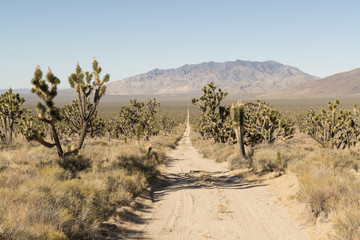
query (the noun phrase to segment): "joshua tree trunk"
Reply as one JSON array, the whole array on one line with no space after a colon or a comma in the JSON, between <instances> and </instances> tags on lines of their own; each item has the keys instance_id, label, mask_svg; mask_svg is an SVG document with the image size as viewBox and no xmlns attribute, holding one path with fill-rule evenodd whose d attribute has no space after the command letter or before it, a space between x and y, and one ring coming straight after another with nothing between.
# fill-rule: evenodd
<instances>
[{"instance_id":1,"label":"joshua tree trunk","mask_svg":"<svg viewBox=\"0 0 360 240\"><path fill-rule=\"evenodd\" d=\"M239 135L240 135L238 139L241 151L241 153L244 159L245 158L246 160L246 156L244 142L244 131L243 126L240 126L239 131Z\"/></svg>"},{"instance_id":2,"label":"joshua tree trunk","mask_svg":"<svg viewBox=\"0 0 360 240\"><path fill-rule=\"evenodd\" d=\"M238 145L239 145L239 150L240 156L242 156L245 160L246 158L246 156L243 135L244 135L244 131L242 126L241 126L239 127L238 127L234 129L235 131L236 136Z\"/></svg>"},{"instance_id":3,"label":"joshua tree trunk","mask_svg":"<svg viewBox=\"0 0 360 240\"><path fill-rule=\"evenodd\" d=\"M11 143L12 139L13 131L13 127L14 121L12 120L10 120L9 127L9 140Z\"/></svg>"},{"instance_id":4,"label":"joshua tree trunk","mask_svg":"<svg viewBox=\"0 0 360 240\"><path fill-rule=\"evenodd\" d=\"M82 148L84 141L84 140L86 136L86 131L88 126L89 120L84 122L80 133L78 142L77 147L78 151L79 150Z\"/></svg>"},{"instance_id":5,"label":"joshua tree trunk","mask_svg":"<svg viewBox=\"0 0 360 240\"><path fill-rule=\"evenodd\" d=\"M246 156L244 142L244 120L245 114L244 105L239 103L235 106L233 105L231 108L231 117L233 128L235 132L238 144L239 144L239 151L241 156L245 159L246 159Z\"/></svg>"},{"instance_id":6,"label":"joshua tree trunk","mask_svg":"<svg viewBox=\"0 0 360 240\"><path fill-rule=\"evenodd\" d=\"M57 131L55 127L56 126L52 124L51 127L52 131L52 135L57 148L57 152L60 158L64 158L64 154L62 148L58 135Z\"/></svg>"}]
</instances>

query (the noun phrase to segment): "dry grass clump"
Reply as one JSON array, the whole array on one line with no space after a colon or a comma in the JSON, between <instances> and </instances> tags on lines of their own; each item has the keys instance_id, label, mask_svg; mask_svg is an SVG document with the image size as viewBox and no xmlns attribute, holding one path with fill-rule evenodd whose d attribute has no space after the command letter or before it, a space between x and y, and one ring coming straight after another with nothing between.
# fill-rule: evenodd
<instances>
[{"instance_id":1,"label":"dry grass clump","mask_svg":"<svg viewBox=\"0 0 360 240\"><path fill-rule=\"evenodd\" d=\"M251 164L254 170L258 172L264 172L271 171L269 172L278 171L285 171L286 168L291 157L287 154L282 153L281 151L275 150L271 148L258 148L257 151L256 149L252 158L252 164Z\"/></svg>"},{"instance_id":2,"label":"dry grass clump","mask_svg":"<svg viewBox=\"0 0 360 240\"><path fill-rule=\"evenodd\" d=\"M199 133L194 131L192 131L190 136L192 142L194 146L204 158L209 158L213 159L217 162L222 162L227 161L230 156L235 154L234 153L238 150L237 145L232 145L225 143L226 144L218 143L214 143L214 141L210 139L203 139Z\"/></svg>"},{"instance_id":3,"label":"dry grass clump","mask_svg":"<svg viewBox=\"0 0 360 240\"><path fill-rule=\"evenodd\" d=\"M249 161L245 159L237 152L229 156L227 160L229 164L229 169L234 170L234 169L249 168L250 166L250 165Z\"/></svg>"},{"instance_id":4,"label":"dry grass clump","mask_svg":"<svg viewBox=\"0 0 360 240\"><path fill-rule=\"evenodd\" d=\"M164 151L175 144L181 133L181 128L174 134L158 138L154 141L136 143L130 140L126 146L122 141L89 140L81 152L81 156L65 161L59 161L54 150L45 148L36 144L30 145L20 142L17 146L13 143L10 147L2 146L0 152L0 239L50 239L54 240L77 239L104 239L108 236L102 235L101 224L117 214L117 208L129 204L160 174L156 167L165 160ZM149 155L149 145L152 149Z\"/></svg>"},{"instance_id":5,"label":"dry grass clump","mask_svg":"<svg viewBox=\"0 0 360 240\"><path fill-rule=\"evenodd\" d=\"M2 239L98 239L102 237L99 233L100 224L109 218L121 204L129 204L133 198L139 194L140 190L146 186L146 181L142 180L144 176L134 175L128 175L126 171L122 169L115 169L101 174L90 172L83 172L79 173L79 178L72 178L70 173L54 163L38 169L34 168L23 171L17 171L18 168L14 168L14 171L9 170L0 174L10 185L3 186L0 190L2 198L0 198L1 205L7 207L2 212L1 223L0 221L1 230L0 235ZM14 179L21 179L17 181L14 185Z\"/></svg>"},{"instance_id":6,"label":"dry grass clump","mask_svg":"<svg viewBox=\"0 0 360 240\"><path fill-rule=\"evenodd\" d=\"M295 165L293 169L297 172L300 185L300 190L297 197L302 201L306 202L311 210L312 216L314 220L320 218L332 221L334 231L331 236L336 239L359 239L360 213L359 209L360 205L360 181L353 173L354 169L357 169L357 165L359 161L352 152L341 152L330 150L320 150L309 155L306 160Z\"/></svg>"},{"instance_id":7,"label":"dry grass clump","mask_svg":"<svg viewBox=\"0 0 360 240\"><path fill-rule=\"evenodd\" d=\"M334 232L332 236L335 239L343 240L344 239L355 240L360 239L360 207L359 203L353 203L352 205L348 206L343 206L343 208L337 211L332 215L334 215L332 219L333 220Z\"/></svg>"}]
</instances>

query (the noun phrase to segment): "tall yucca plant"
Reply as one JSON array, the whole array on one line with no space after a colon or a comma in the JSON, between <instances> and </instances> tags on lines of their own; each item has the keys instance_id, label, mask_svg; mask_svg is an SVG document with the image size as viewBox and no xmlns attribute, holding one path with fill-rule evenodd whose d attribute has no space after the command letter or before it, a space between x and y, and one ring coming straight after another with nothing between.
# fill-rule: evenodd
<instances>
[{"instance_id":1,"label":"tall yucca plant","mask_svg":"<svg viewBox=\"0 0 360 240\"><path fill-rule=\"evenodd\" d=\"M232 126L235 132L237 140L237 142L239 145L240 153L243 158L246 159L246 156L244 142L244 135L245 115L245 106L239 101L236 105L232 105L231 109L230 110L230 114Z\"/></svg>"},{"instance_id":2,"label":"tall yucca plant","mask_svg":"<svg viewBox=\"0 0 360 240\"><path fill-rule=\"evenodd\" d=\"M106 88L105 84L110 80L110 75L106 74L101 80L100 78L101 68L95 58L92 65L93 69L93 73L86 72L84 73L78 63L75 72L69 76L69 83L71 87L75 90L79 110L81 115L82 121L82 127L79 136L79 140L77 144L76 149L81 149L86 135L87 128L91 121L102 96L105 94ZM92 94L92 101L89 99Z\"/></svg>"},{"instance_id":3,"label":"tall yucca plant","mask_svg":"<svg viewBox=\"0 0 360 240\"><path fill-rule=\"evenodd\" d=\"M23 132L29 141L34 139L46 147L52 148L56 146L59 157L63 159L68 156L77 154L82 147L87 132L87 128L91 121L101 98L105 93L106 88L104 84L109 81L110 76L107 73L101 81L100 76L101 69L96 60L94 58L93 65L93 73L86 72L84 74L78 63L76 68L76 72L69 77L69 82L71 86L75 90L77 99L78 106L82 121L82 126L80 130L79 138L78 142L73 150L71 149L64 153L63 149L60 142L59 134L55 124L61 120L60 110L55 105L53 100L57 94L57 87L60 81L49 69L46 75L46 79L43 79L43 74L39 66L37 67L31 82L34 86L31 91L39 96L44 102L44 103L39 102L36 107L39 120L49 125L51 130L51 134L54 141L50 142L46 141L44 137L44 133L38 128L34 129L34 121L29 116L27 119L23 119ZM93 101L90 101L91 94L93 97Z\"/></svg>"},{"instance_id":4,"label":"tall yucca plant","mask_svg":"<svg viewBox=\"0 0 360 240\"><path fill-rule=\"evenodd\" d=\"M61 120L59 109L55 105L53 100L57 94L57 85L61 82L52 72L49 67L46 75L46 79L43 79L43 73L38 65L34 73L34 78L30 81L34 87L30 90L37 95L43 100L45 104L38 102L36 106L36 110L38 114L38 119L46 124L50 125L51 132L54 142L49 142L45 140L43 132L38 129L35 130L33 127L34 121L30 118L24 119L23 124L24 134L28 141L35 140L41 144L46 147L51 148L56 146L57 150L58 156L62 158L64 157L64 153L61 145L58 132L56 128L56 123Z\"/></svg>"},{"instance_id":5,"label":"tall yucca plant","mask_svg":"<svg viewBox=\"0 0 360 240\"><path fill-rule=\"evenodd\" d=\"M322 147L327 148L333 148L342 149L349 148L356 145L360 138L359 121L360 119L359 110L356 105L353 112L346 109L344 110L339 107L340 101L339 99L335 99L334 103L328 101L328 109L322 108L320 112L317 112L312 109L310 109L304 119L303 123L303 127L302 131L307 134L313 139L319 143Z\"/></svg>"},{"instance_id":6,"label":"tall yucca plant","mask_svg":"<svg viewBox=\"0 0 360 240\"><path fill-rule=\"evenodd\" d=\"M18 94L13 93L11 87L8 91L0 95L0 121L1 119L0 126L0 137L4 137L5 140L11 142L12 140L14 125L14 124L18 118L19 119L22 113L23 113L23 109L21 109L21 105L26 101Z\"/></svg>"}]
</instances>

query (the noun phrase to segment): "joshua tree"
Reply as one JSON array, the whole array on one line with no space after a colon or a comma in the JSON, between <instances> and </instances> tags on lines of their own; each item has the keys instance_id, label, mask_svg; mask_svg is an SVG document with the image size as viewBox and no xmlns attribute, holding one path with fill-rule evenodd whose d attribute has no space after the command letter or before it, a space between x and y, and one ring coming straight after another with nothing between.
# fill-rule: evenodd
<instances>
[{"instance_id":1,"label":"joshua tree","mask_svg":"<svg viewBox=\"0 0 360 240\"><path fill-rule=\"evenodd\" d=\"M232 143L236 141L241 145L240 149L245 145L254 145L262 142L271 143L280 138L285 140L291 138L295 131L294 125L289 119L282 117L279 111L272 108L269 104L259 100L257 104L249 103L236 105L231 108L227 106L220 106L221 101L226 97L227 93L222 92L220 88L216 93L216 86L212 82L208 84L208 89L206 86L202 89L204 93L199 99L192 98L192 103L200 108L203 114L200 119L198 129L204 138L213 138L215 142L227 142ZM241 124L241 134L239 129L240 119L243 124ZM242 150L242 155L245 156L245 151Z\"/></svg>"},{"instance_id":2,"label":"joshua tree","mask_svg":"<svg viewBox=\"0 0 360 240\"><path fill-rule=\"evenodd\" d=\"M201 110L203 114L200 120L199 126L198 128L203 137L206 138L212 137L215 142L223 141L221 139L224 134L225 127L223 126L226 121L226 118L228 114L228 108L220 107L221 101L226 97L228 93L224 92L219 88L217 92L216 87L212 81L206 86L202 88L203 94L199 99L194 98L190 101Z\"/></svg>"},{"instance_id":3,"label":"joshua tree","mask_svg":"<svg viewBox=\"0 0 360 240\"><path fill-rule=\"evenodd\" d=\"M60 109L61 119L62 119L61 124L61 128L62 132L69 136L74 136L79 137L84 123L84 121L80 112L79 107L77 100L70 105L66 105ZM97 111L95 111L88 125L86 130L86 134L90 133L90 137L101 135L105 132L104 126L105 124L102 119L97 119ZM86 104L87 109L91 109L92 105L88 100Z\"/></svg>"},{"instance_id":4,"label":"joshua tree","mask_svg":"<svg viewBox=\"0 0 360 240\"><path fill-rule=\"evenodd\" d=\"M136 100L130 100L130 105L124 106L122 106L120 110L119 115L118 121L121 129L121 133L128 137L132 138L135 135L136 131L136 125L140 123L144 106L144 102L140 102L135 99Z\"/></svg>"},{"instance_id":5,"label":"joshua tree","mask_svg":"<svg viewBox=\"0 0 360 240\"><path fill-rule=\"evenodd\" d=\"M53 146L46 146L51 143L46 143L44 140L45 136L46 136L43 124L42 123L44 122L40 122L38 118L33 115L30 110L25 110L21 117L21 121L20 124L21 128L21 132L28 141L32 141L33 140L37 141L43 145L48 147L52 147Z\"/></svg>"},{"instance_id":6,"label":"joshua tree","mask_svg":"<svg viewBox=\"0 0 360 240\"><path fill-rule=\"evenodd\" d=\"M136 100L130 100L130 105L124 106L121 109L119 113L119 124L121 127L121 131L125 136L129 136L131 137L135 135L137 138L137 130L139 124L142 132L147 140L148 140L151 135L156 135L158 132L158 127L155 121L155 115L158 110L159 102L156 102L156 99L151 100L150 98L147 102L148 103L140 102Z\"/></svg>"},{"instance_id":7,"label":"joshua tree","mask_svg":"<svg viewBox=\"0 0 360 240\"><path fill-rule=\"evenodd\" d=\"M135 131L137 143L141 142L140 141L143 129L141 124L139 123L138 123L135 128Z\"/></svg>"},{"instance_id":8,"label":"joshua tree","mask_svg":"<svg viewBox=\"0 0 360 240\"><path fill-rule=\"evenodd\" d=\"M253 145L262 142L270 144L280 138L286 140L292 138L295 131L294 123L292 123L289 119L282 117L279 111L271 107L268 103L258 100L256 104L250 103L246 103L245 108L246 115L245 113L246 128L245 129L247 142Z\"/></svg>"},{"instance_id":9,"label":"joshua tree","mask_svg":"<svg viewBox=\"0 0 360 240\"><path fill-rule=\"evenodd\" d=\"M46 124L50 125L51 135L54 141L52 143L45 140L44 132L38 127L35 128L36 125L31 117L25 118L22 120L24 134L28 140L35 140L47 147L51 148L55 146L57 147L58 156L61 158L77 153L82 147L87 131L88 126L91 121L100 100L106 89L104 83L110 80L108 73L101 81L99 76L101 69L96 60L94 58L93 67L93 73L83 73L79 65L76 68L76 73L72 74L69 78L70 85L75 89L77 96L77 101L82 120L82 125L80 129L78 142L74 150L69 149L65 154L60 142L59 135L56 125L61 119L60 111L55 105L53 100L57 94L57 85L61 82L49 69L46 75L46 80L42 79L43 74L38 65L31 82L34 86L31 91L38 95L45 103L45 105L39 102L36 109L38 114L38 119ZM91 102L87 105L91 94L93 94L93 102ZM84 82L84 77L86 78Z\"/></svg>"},{"instance_id":10,"label":"joshua tree","mask_svg":"<svg viewBox=\"0 0 360 240\"><path fill-rule=\"evenodd\" d=\"M157 100L155 99L152 100L150 99L149 98L142 113L142 117L140 122L143 128L145 136L145 137L148 141L151 135L156 135L158 131L158 126L155 121L155 114L157 113L160 103L155 101Z\"/></svg>"},{"instance_id":11,"label":"joshua tree","mask_svg":"<svg viewBox=\"0 0 360 240\"><path fill-rule=\"evenodd\" d=\"M0 95L0 121L1 119L0 126L0 136L2 135L5 140L11 142L12 140L14 125L14 124L18 118L19 119L22 113L23 113L23 109L20 108L21 106L25 101L19 94L15 94L13 93L11 88L10 87L9 91L4 93Z\"/></svg>"},{"instance_id":12,"label":"joshua tree","mask_svg":"<svg viewBox=\"0 0 360 240\"><path fill-rule=\"evenodd\" d=\"M161 127L162 130L166 133L172 133L172 132L176 125L176 123L172 117L171 117L166 113L162 115L160 119Z\"/></svg>"},{"instance_id":13,"label":"joshua tree","mask_svg":"<svg viewBox=\"0 0 360 240\"><path fill-rule=\"evenodd\" d=\"M244 143L244 134L245 114L245 105L239 102L234 106L234 105L231 107L230 114L232 125L235 132L241 155L245 160L246 158Z\"/></svg>"},{"instance_id":14,"label":"joshua tree","mask_svg":"<svg viewBox=\"0 0 360 240\"><path fill-rule=\"evenodd\" d=\"M59 109L53 105L55 105L53 100L57 94L57 86L61 81L48 69L46 76L46 80L42 79L43 73L38 65L35 71L34 78L30 81L34 86L31 91L39 96L45 103L45 105L39 102L36 106L36 110L38 114L38 120L47 124L50 125L51 133L52 138L55 139L53 143L46 141L44 132L34 121L31 115L27 115L22 121L23 125L24 134L28 141L35 140L46 147L52 148L56 146L59 157L64 158L64 153L62 147L60 143L59 136L58 132L56 128L56 123L60 121L60 116Z\"/></svg>"},{"instance_id":15,"label":"joshua tree","mask_svg":"<svg viewBox=\"0 0 360 240\"><path fill-rule=\"evenodd\" d=\"M336 99L334 103L328 102L328 110L323 108L320 112L317 112L312 109L309 110L304 120L303 125L303 132L307 134L316 141L324 147L335 148L343 148L341 149L349 148L356 145L356 141L357 142L360 135L359 126L360 121L359 114L359 110L355 105L353 113L349 110L343 110L339 108L340 100Z\"/></svg>"},{"instance_id":16,"label":"joshua tree","mask_svg":"<svg viewBox=\"0 0 360 240\"><path fill-rule=\"evenodd\" d=\"M105 84L110 80L110 75L108 74L105 75L102 80L100 78L101 68L95 58L93 64L93 73L85 72L85 75L78 63L75 71L69 78L69 82L71 87L75 90L78 105L82 120L82 126L80 131L79 138L78 142L76 146L75 151L79 150L82 148L88 126L91 122L96 111L96 109L102 96L105 94L106 88ZM93 93L93 100L91 103L90 97ZM89 100L90 102L88 106Z\"/></svg>"},{"instance_id":17,"label":"joshua tree","mask_svg":"<svg viewBox=\"0 0 360 240\"><path fill-rule=\"evenodd\" d=\"M223 92L220 88L217 93L216 91L216 87L217 88L213 82L208 83L208 88L205 86L202 88L203 94L200 98L201 99L192 98L192 103L197 106L202 110L203 114L210 113L208 114L214 115L218 107L220 106L221 102L228 94L227 92Z\"/></svg>"}]
</instances>

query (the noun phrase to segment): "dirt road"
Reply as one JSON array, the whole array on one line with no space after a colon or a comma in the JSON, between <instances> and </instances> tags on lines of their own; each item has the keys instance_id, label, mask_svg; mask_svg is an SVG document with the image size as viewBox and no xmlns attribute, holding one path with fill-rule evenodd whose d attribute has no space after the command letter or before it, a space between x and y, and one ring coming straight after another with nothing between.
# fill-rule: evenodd
<instances>
[{"instance_id":1,"label":"dirt road","mask_svg":"<svg viewBox=\"0 0 360 240\"><path fill-rule=\"evenodd\" d=\"M171 151L168 155L167 171L166 175L168 179L169 185L163 189L154 192L154 201L152 209L143 215L144 222L137 225L137 229L133 231L139 233L131 235L128 239L156 239L163 240L177 239L181 240L196 239L242 239L246 240L257 239L261 240L270 239L298 240L309 239L306 233L290 215L282 205L268 191L266 186L245 184L237 177L232 177L227 173L227 169L212 161L201 157L193 147L189 137L190 129L189 124L183 138L175 150Z\"/></svg>"}]
</instances>

